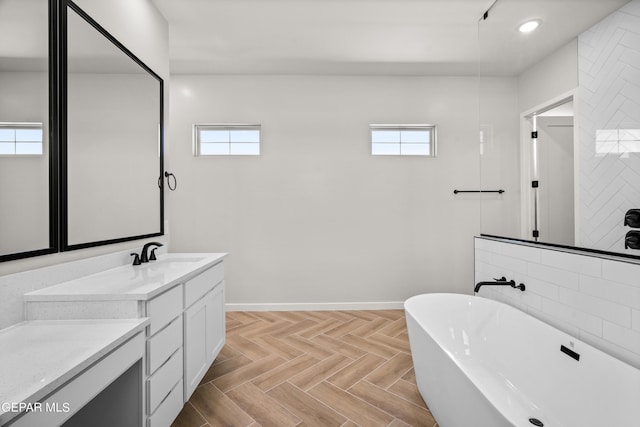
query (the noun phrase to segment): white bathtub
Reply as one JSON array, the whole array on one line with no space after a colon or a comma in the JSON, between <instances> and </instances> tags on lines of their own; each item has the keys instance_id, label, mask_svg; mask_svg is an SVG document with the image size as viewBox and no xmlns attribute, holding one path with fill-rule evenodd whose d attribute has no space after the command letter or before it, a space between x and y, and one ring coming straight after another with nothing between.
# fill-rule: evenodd
<instances>
[{"instance_id":1,"label":"white bathtub","mask_svg":"<svg viewBox=\"0 0 640 427\"><path fill-rule=\"evenodd\" d=\"M640 427L640 371L510 306L485 298L454 294L429 294L412 297L405 302L406 317L417 382L420 392L441 427L469 427L534 426L530 418L539 420L547 427ZM561 351L561 344L579 355L579 361Z\"/></svg>"}]
</instances>

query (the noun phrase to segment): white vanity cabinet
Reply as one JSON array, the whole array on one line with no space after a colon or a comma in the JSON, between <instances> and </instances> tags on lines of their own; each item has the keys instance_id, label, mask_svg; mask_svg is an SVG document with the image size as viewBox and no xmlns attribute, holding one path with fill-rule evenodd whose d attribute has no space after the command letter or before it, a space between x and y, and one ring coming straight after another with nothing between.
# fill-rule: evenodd
<instances>
[{"instance_id":1,"label":"white vanity cabinet","mask_svg":"<svg viewBox=\"0 0 640 427\"><path fill-rule=\"evenodd\" d=\"M188 400L221 350L225 342L224 287L224 271L223 264L219 263L195 277L185 283L184 338L184 402Z\"/></svg>"},{"instance_id":2,"label":"white vanity cabinet","mask_svg":"<svg viewBox=\"0 0 640 427\"><path fill-rule=\"evenodd\" d=\"M156 261L137 266L129 265L83 277L25 295L27 317L31 320L58 319L149 318L149 324L146 328L145 338L144 387L145 427L169 427L206 373L225 343L224 278L223 253L209 254L169 254L162 256Z\"/></svg>"},{"instance_id":3,"label":"white vanity cabinet","mask_svg":"<svg viewBox=\"0 0 640 427\"><path fill-rule=\"evenodd\" d=\"M150 324L147 330L147 389L148 427L169 426L176 417L204 376L224 345L225 340L224 289L224 264L220 262L146 302L146 316L150 318Z\"/></svg>"}]
</instances>

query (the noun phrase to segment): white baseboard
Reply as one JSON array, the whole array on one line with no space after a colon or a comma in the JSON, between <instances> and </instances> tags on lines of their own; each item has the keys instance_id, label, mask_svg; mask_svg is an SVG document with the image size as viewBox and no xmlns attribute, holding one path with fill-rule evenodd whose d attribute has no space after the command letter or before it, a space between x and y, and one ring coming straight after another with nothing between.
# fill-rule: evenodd
<instances>
[{"instance_id":1,"label":"white baseboard","mask_svg":"<svg viewBox=\"0 0 640 427\"><path fill-rule=\"evenodd\" d=\"M225 306L226 311L305 311L350 310L378 310L403 309L403 301L393 301L391 302L356 302L334 303L252 303L246 304L226 303Z\"/></svg>"}]
</instances>

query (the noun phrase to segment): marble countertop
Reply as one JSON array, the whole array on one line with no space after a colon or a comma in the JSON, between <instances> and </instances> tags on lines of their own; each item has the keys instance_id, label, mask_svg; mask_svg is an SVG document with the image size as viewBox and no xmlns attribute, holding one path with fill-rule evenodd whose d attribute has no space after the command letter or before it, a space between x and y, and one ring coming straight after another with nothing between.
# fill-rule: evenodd
<instances>
[{"instance_id":1,"label":"marble countertop","mask_svg":"<svg viewBox=\"0 0 640 427\"><path fill-rule=\"evenodd\" d=\"M136 266L126 265L94 274L29 293L24 295L25 301L82 301L129 300L148 300L177 284L189 279L221 261L228 254L224 253L168 253L158 257L158 260Z\"/></svg>"},{"instance_id":2,"label":"marble countertop","mask_svg":"<svg viewBox=\"0 0 640 427\"><path fill-rule=\"evenodd\" d=\"M12 411L8 405L21 402L36 402L55 390L136 334L142 331L149 321L146 317L142 319L31 321L20 323L0 331L0 426L19 414Z\"/></svg>"}]
</instances>

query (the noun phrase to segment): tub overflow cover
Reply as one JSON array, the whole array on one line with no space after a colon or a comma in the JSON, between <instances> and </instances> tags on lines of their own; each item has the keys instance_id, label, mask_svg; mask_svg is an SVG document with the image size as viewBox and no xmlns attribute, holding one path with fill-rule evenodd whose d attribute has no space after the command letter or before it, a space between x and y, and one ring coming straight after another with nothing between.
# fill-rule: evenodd
<instances>
[{"instance_id":1,"label":"tub overflow cover","mask_svg":"<svg viewBox=\"0 0 640 427\"><path fill-rule=\"evenodd\" d=\"M529 422L535 426L539 427L543 427L544 426L543 422L539 420L536 418L529 418Z\"/></svg>"}]
</instances>

